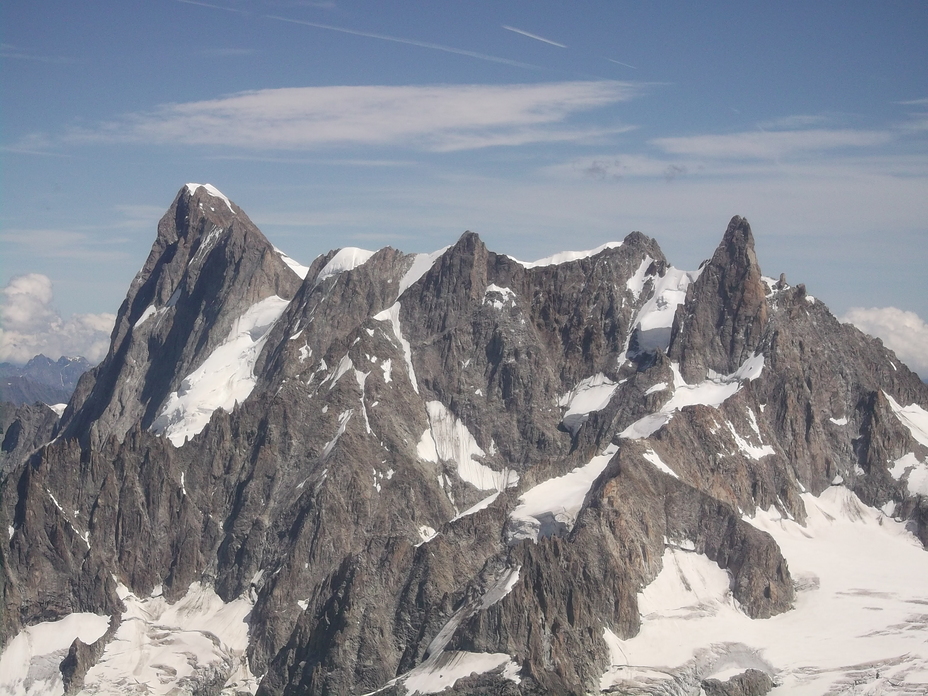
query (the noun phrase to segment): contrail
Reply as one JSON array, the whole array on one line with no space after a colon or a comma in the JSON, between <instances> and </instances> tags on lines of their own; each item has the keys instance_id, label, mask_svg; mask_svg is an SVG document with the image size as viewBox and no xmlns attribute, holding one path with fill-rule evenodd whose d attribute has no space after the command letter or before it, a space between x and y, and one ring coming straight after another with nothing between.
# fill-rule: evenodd
<instances>
[{"instance_id":1,"label":"contrail","mask_svg":"<svg viewBox=\"0 0 928 696\"><path fill-rule=\"evenodd\" d=\"M566 45L547 39L538 35L534 34L506 25L502 25L502 28L521 35L561 48L568 48Z\"/></svg>"},{"instance_id":2,"label":"contrail","mask_svg":"<svg viewBox=\"0 0 928 696\"><path fill-rule=\"evenodd\" d=\"M178 2L221 10L238 14L249 14L248 12L235 8L225 7L195 0L177 0Z\"/></svg>"},{"instance_id":3,"label":"contrail","mask_svg":"<svg viewBox=\"0 0 928 696\"><path fill-rule=\"evenodd\" d=\"M608 58L605 59L616 64L617 64L633 69L637 69L636 67L629 64L612 59Z\"/></svg>"},{"instance_id":4,"label":"contrail","mask_svg":"<svg viewBox=\"0 0 928 696\"><path fill-rule=\"evenodd\" d=\"M264 15L269 19L308 26L352 35L376 39L437 50L445 52L512 66L534 70L539 69L539 66L489 55L427 42L423 42L386 35L360 31L329 25L271 15Z\"/></svg>"}]
</instances>

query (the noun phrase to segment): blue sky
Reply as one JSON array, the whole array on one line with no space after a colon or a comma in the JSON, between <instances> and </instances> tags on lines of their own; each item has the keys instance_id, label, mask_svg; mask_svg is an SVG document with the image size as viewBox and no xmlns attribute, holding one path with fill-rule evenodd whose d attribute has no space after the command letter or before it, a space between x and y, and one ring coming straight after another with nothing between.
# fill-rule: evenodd
<instances>
[{"instance_id":1,"label":"blue sky","mask_svg":"<svg viewBox=\"0 0 928 696\"><path fill-rule=\"evenodd\" d=\"M0 279L3 289L0 359L16 357L9 344L65 351L99 333L147 255L158 220L184 182L212 183L241 206L275 244L303 262L340 245L428 252L453 242L466 228L479 232L491 249L529 260L567 249L593 248L637 229L657 239L673 265L691 269L712 253L732 214L745 215L753 226L763 272L803 283L840 317L856 307L875 310L855 323L905 328L914 351L928 341L928 70L928 3L922 2L391 2L268 0L155 0L146 3L13 0L0 9L0 149Z\"/></svg>"}]
</instances>

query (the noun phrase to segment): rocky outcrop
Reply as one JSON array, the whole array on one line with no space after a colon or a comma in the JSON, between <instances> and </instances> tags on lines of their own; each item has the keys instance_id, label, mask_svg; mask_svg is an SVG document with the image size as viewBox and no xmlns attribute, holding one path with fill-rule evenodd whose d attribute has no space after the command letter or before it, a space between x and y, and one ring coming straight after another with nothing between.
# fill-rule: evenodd
<instances>
[{"instance_id":1,"label":"rocky outcrop","mask_svg":"<svg viewBox=\"0 0 928 696\"><path fill-rule=\"evenodd\" d=\"M769 675L759 670L750 669L723 682L717 679L705 679L701 685L706 696L765 696L775 685Z\"/></svg>"},{"instance_id":2,"label":"rocky outcrop","mask_svg":"<svg viewBox=\"0 0 928 696\"><path fill-rule=\"evenodd\" d=\"M752 354L759 343L768 319L767 288L763 281L754 248L754 241L748 221L736 215L731 220L723 238L710 261L703 265L698 280L688 288L686 300L676 311L668 355L679 362L682 375L689 382L697 382L705 378L710 370L720 374L731 374Z\"/></svg>"}]
</instances>

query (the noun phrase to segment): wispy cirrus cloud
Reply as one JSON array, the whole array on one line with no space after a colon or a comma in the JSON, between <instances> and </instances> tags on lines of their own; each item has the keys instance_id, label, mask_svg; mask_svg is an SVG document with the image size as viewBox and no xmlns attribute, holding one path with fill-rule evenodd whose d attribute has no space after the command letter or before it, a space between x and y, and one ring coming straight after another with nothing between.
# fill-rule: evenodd
<instances>
[{"instance_id":1,"label":"wispy cirrus cloud","mask_svg":"<svg viewBox=\"0 0 928 696\"><path fill-rule=\"evenodd\" d=\"M807 130L751 131L738 133L656 138L649 142L670 155L724 159L777 159L792 155L848 148L874 147L888 143L893 137L889 131L877 130L828 129L805 129Z\"/></svg>"},{"instance_id":2,"label":"wispy cirrus cloud","mask_svg":"<svg viewBox=\"0 0 928 696\"><path fill-rule=\"evenodd\" d=\"M134 114L88 129L71 131L63 138L72 143L117 142L225 146L250 149L313 149L336 145L403 145L426 151L450 151L541 142L564 142L581 140L627 129L623 126L598 129L569 123L573 116L634 98L642 92L641 85L613 80L509 85L361 86L286 88L246 92L212 100L164 105L151 112Z\"/></svg>"},{"instance_id":3,"label":"wispy cirrus cloud","mask_svg":"<svg viewBox=\"0 0 928 696\"><path fill-rule=\"evenodd\" d=\"M75 61L71 58L62 56L46 55L37 54L29 50L9 44L2 43L0 46L0 58L7 59L23 60L51 64L69 64Z\"/></svg>"}]
</instances>

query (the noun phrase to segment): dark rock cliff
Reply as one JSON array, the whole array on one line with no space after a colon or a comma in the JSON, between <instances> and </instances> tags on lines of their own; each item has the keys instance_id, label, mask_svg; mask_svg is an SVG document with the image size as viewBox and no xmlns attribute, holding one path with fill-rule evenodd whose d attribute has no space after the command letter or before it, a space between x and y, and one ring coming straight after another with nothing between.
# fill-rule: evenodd
<instances>
[{"instance_id":1,"label":"dark rock cliff","mask_svg":"<svg viewBox=\"0 0 928 696\"><path fill-rule=\"evenodd\" d=\"M80 384L53 437L48 424L0 481L0 527L11 531L0 549L0 637L5 642L22 627L81 611L120 617L119 582L141 598L158 592L174 603L196 582L208 584L227 602L246 596L251 603L247 659L262 694L402 692L410 670L440 667L460 652L508 656L521 681L505 677L503 666L454 684L455 693L582 693L596 690L608 658L603 630L628 639L641 629L637 593L659 574L667 545L682 545L708 557L731 577L731 592L746 615L760 619L790 610L795 588L777 543L742 517L770 506L803 520L802 491L821 492L838 478L871 505L893 502L925 532L925 505L888 471L889 462L921 447L896 417L889 399L928 406L928 388L876 341L839 322L801 287L773 286L761 276L748 223L737 216L694 283L679 275L684 300L666 326L670 342L632 345L649 303L674 275L654 240L633 232L621 244L574 261L532 267L494 253L470 232L438 256L411 255L387 248L349 263L346 249L317 258L301 281L238 207L204 187L183 189L159 225L156 242L119 312L109 355ZM208 423L185 442L160 435L156 421L167 399L222 346L242 313L275 294L287 304L255 347L251 389L244 401L212 409ZM601 460L571 509L544 508L527 522L515 513L530 490ZM74 692L103 648L75 644L65 671ZM720 402L672 401L707 380L726 394ZM219 693L231 667L211 680L202 693Z\"/></svg>"}]
</instances>

